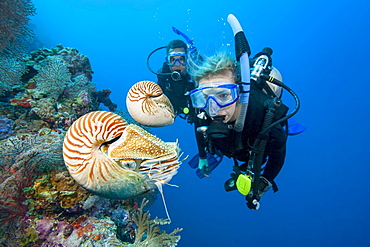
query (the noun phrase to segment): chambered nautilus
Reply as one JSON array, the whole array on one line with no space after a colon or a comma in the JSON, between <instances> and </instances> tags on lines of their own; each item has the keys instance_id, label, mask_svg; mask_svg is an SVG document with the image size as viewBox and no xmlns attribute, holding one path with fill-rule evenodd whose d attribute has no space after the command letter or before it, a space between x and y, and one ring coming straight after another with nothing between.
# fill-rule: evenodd
<instances>
[{"instance_id":1,"label":"chambered nautilus","mask_svg":"<svg viewBox=\"0 0 370 247\"><path fill-rule=\"evenodd\" d=\"M110 112L100 111L96 111L87 114L81 117L74 122L68 130L64 140L63 149L63 157L70 174L77 182L87 190L100 196L113 199L129 199L146 194L157 187L161 191L162 184L167 184L176 173L181 163L180 158L181 156L179 147L177 142L165 142L136 125L127 123L123 118L116 114Z\"/></svg>"},{"instance_id":2,"label":"chambered nautilus","mask_svg":"<svg viewBox=\"0 0 370 247\"><path fill-rule=\"evenodd\" d=\"M151 81L140 81L133 85L130 89L127 95L126 100L126 104L129 112L133 119L139 123L146 126L151 126L156 127L169 125L174 122L174 111L173 107L171 103L167 97L163 92L159 85Z\"/></svg>"}]
</instances>

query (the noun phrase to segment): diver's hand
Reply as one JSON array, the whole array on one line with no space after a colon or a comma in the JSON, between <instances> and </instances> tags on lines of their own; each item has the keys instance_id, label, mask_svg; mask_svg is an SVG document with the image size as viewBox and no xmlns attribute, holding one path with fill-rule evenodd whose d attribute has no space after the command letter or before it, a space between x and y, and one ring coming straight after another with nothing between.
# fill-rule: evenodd
<instances>
[{"instance_id":1,"label":"diver's hand","mask_svg":"<svg viewBox=\"0 0 370 247\"><path fill-rule=\"evenodd\" d=\"M210 177L208 176L212 173L211 172L209 168L208 160L205 158L206 159L200 158L199 160L198 167L202 173L205 177Z\"/></svg>"}]
</instances>

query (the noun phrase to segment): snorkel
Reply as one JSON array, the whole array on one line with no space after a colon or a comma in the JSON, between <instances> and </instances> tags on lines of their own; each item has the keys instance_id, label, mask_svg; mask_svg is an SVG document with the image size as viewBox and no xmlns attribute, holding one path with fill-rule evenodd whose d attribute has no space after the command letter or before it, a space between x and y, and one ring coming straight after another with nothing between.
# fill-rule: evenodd
<instances>
[{"instance_id":1,"label":"snorkel","mask_svg":"<svg viewBox=\"0 0 370 247\"><path fill-rule=\"evenodd\" d=\"M234 15L230 14L227 19L232 29L234 34L235 42L236 60L240 63L241 74L240 91L240 98L241 108L240 113L236 120L234 128L235 131L240 133L244 127L244 122L246 117L248 104L249 100L250 82L250 74L249 57L251 53L249 45L242 28L239 22Z\"/></svg>"},{"instance_id":2,"label":"snorkel","mask_svg":"<svg viewBox=\"0 0 370 247\"><path fill-rule=\"evenodd\" d=\"M172 27L173 32L174 32L179 35L183 37L186 41L188 45L188 53L189 57L193 57L192 58L196 56L197 52L196 47L194 47L194 41L189 38L189 37L179 30L174 27Z\"/></svg>"}]
</instances>

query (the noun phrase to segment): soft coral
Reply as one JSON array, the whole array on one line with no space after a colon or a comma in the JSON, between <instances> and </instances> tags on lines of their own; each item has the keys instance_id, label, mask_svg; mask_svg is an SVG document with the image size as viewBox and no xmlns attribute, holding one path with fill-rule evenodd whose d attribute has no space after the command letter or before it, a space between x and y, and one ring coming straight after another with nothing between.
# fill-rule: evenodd
<instances>
[{"instance_id":1,"label":"soft coral","mask_svg":"<svg viewBox=\"0 0 370 247\"><path fill-rule=\"evenodd\" d=\"M14 190L12 194L5 192L1 192L0 209L0 227L12 225L19 225L15 223L22 223L22 221L25 217L28 211L28 207L25 203L27 199L26 195L24 194L23 189L30 186L32 182L32 176L30 171L26 170L25 174L21 173L17 175L13 185Z\"/></svg>"}]
</instances>

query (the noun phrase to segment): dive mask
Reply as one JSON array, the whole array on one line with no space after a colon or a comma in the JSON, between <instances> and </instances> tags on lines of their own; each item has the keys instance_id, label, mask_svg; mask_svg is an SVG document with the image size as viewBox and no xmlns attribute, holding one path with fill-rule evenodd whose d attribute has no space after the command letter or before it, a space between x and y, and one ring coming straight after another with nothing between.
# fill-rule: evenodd
<instances>
[{"instance_id":1,"label":"dive mask","mask_svg":"<svg viewBox=\"0 0 370 247\"><path fill-rule=\"evenodd\" d=\"M209 104L211 99L220 107L225 107L230 105L236 102L239 98L239 92L237 84L226 84L217 86L213 87L209 87L197 88L190 92L190 97L194 108L205 109Z\"/></svg>"},{"instance_id":2,"label":"dive mask","mask_svg":"<svg viewBox=\"0 0 370 247\"><path fill-rule=\"evenodd\" d=\"M166 61L169 66L175 66L186 65L186 61L187 57L186 53L171 53L166 56Z\"/></svg>"}]
</instances>

